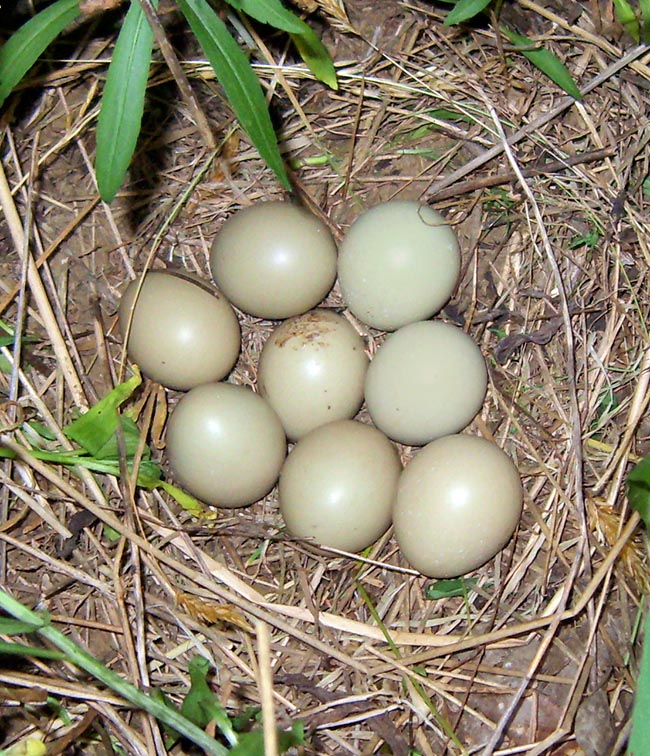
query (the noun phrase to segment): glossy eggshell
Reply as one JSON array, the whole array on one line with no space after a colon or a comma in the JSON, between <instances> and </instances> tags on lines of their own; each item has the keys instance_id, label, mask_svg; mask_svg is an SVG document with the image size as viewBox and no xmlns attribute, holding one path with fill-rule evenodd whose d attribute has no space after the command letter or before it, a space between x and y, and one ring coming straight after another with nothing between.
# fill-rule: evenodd
<instances>
[{"instance_id":1,"label":"glossy eggshell","mask_svg":"<svg viewBox=\"0 0 650 756\"><path fill-rule=\"evenodd\" d=\"M425 576L440 578L459 576L479 567L499 552L510 539L518 524L522 510L523 490L517 469L508 456L496 445L482 438L460 435L454 435L436 440L420 450L408 464L400 477L397 499L393 515L394 535L401 551L411 565Z\"/></svg>"},{"instance_id":2,"label":"glossy eggshell","mask_svg":"<svg viewBox=\"0 0 650 756\"><path fill-rule=\"evenodd\" d=\"M240 349L240 329L236 314L231 306L211 285L161 271L148 272L136 301L139 280L132 281L123 293L119 308L119 324L123 339L133 310L127 349L130 358L147 376L169 388L187 390L203 383L220 380L228 374L236 362Z\"/></svg>"},{"instance_id":3,"label":"glossy eggshell","mask_svg":"<svg viewBox=\"0 0 650 756\"><path fill-rule=\"evenodd\" d=\"M264 202L240 210L225 222L215 238L211 252L211 268L216 283L232 303L244 312L261 318L272 319L283 319L303 313L319 304L329 291L335 281L337 252L335 243L326 225L307 211L288 202Z\"/></svg>"},{"instance_id":4,"label":"glossy eggshell","mask_svg":"<svg viewBox=\"0 0 650 756\"><path fill-rule=\"evenodd\" d=\"M286 321L276 328L264 345L259 361L257 378L260 394L266 398L277 413L290 440L297 440L316 427L332 421L352 418L363 402L364 382L369 360L365 352L362 338L345 318L331 311L319 309Z\"/></svg>"},{"instance_id":5,"label":"glossy eggshell","mask_svg":"<svg viewBox=\"0 0 650 756\"><path fill-rule=\"evenodd\" d=\"M408 445L423 445L436 438L457 432L467 426L481 408L487 390L487 372L484 359L479 348L468 335L455 326L438 321L424 321L406 326L389 336L376 352L366 375L365 394L366 404L375 425L392 439Z\"/></svg>"},{"instance_id":6,"label":"glossy eggshell","mask_svg":"<svg viewBox=\"0 0 650 756\"><path fill-rule=\"evenodd\" d=\"M454 232L441 215L432 209L416 202L392 201L371 208L358 217L347 232L340 246L338 268L339 283L344 300L353 314L366 324L382 330L391 331L413 322L427 319L440 310L451 296L457 284L460 268L460 255L458 242Z\"/></svg>"},{"instance_id":7,"label":"glossy eggshell","mask_svg":"<svg viewBox=\"0 0 650 756\"><path fill-rule=\"evenodd\" d=\"M166 454L175 479L192 494L206 503L222 507L240 507L256 502L269 492L276 482L286 455L286 438L278 417L265 400L248 388L225 383L213 383L194 388L181 399L170 417L166 439Z\"/></svg>"},{"instance_id":8,"label":"glossy eggshell","mask_svg":"<svg viewBox=\"0 0 650 756\"><path fill-rule=\"evenodd\" d=\"M280 510L288 529L293 535L312 538L319 544L350 552L357 552L369 546L389 528L395 498L397 483L401 467L397 451L384 435L373 427L351 420L342 420L316 428L299 441L288 456L281 473L279 485Z\"/></svg>"}]
</instances>

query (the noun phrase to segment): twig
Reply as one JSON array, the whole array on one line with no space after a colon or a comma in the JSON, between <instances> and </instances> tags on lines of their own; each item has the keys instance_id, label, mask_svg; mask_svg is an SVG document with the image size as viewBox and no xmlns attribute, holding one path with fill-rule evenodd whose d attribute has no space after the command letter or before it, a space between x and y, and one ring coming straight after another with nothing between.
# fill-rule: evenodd
<instances>
[{"instance_id":1,"label":"twig","mask_svg":"<svg viewBox=\"0 0 650 756\"><path fill-rule=\"evenodd\" d=\"M605 148L570 156L564 159L551 161L541 166L521 168L520 173L526 179L538 176L544 176L562 171L567 168L587 163L600 161L615 154L615 150L611 148ZM437 192L434 199L438 201L449 199L478 190L508 184L514 181L517 177L513 170L501 173L479 177L460 182L444 190Z\"/></svg>"},{"instance_id":2,"label":"twig","mask_svg":"<svg viewBox=\"0 0 650 756\"><path fill-rule=\"evenodd\" d=\"M474 171L502 153L506 144L512 146L531 134L536 132L572 106L576 102L574 98L567 96L560 101L556 106L541 116L517 131L507 139L507 142L500 142L449 175L432 185L424 194L423 199L428 200L436 200L440 192ZM648 46L640 45L630 50L621 58L612 63L607 69L593 79L580 90L583 96L590 92L613 76L649 50Z\"/></svg>"}]
</instances>

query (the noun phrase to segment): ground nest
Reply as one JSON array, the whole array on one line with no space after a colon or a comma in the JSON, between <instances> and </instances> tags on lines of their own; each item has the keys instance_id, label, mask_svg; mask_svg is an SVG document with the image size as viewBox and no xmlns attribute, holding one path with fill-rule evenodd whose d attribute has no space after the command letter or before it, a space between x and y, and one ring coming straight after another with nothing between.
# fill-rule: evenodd
<instances>
[{"instance_id":1,"label":"ground nest","mask_svg":"<svg viewBox=\"0 0 650 756\"><path fill-rule=\"evenodd\" d=\"M336 62L340 85L336 92L313 80L282 36L249 26L247 39L264 42L254 55L299 200L328 223L337 238L363 209L393 198L425 201L449 218L461 241L463 265L460 287L439 316L462 327L481 345L491 381L483 410L467 431L495 441L516 462L525 486L524 518L507 548L465 580L465 593L436 596L431 582L408 568L389 533L360 557L339 554L291 537L282 529L275 492L252 507L198 519L163 492L135 487L128 478L76 470L31 457L2 463L0 582L27 607L48 612L52 622L104 664L145 691L157 688L178 705L189 688L188 664L198 654L211 661L210 689L231 716L259 706L282 728L303 722L305 754L614 754L624 751L639 657L638 623L647 577L644 540L626 500L626 474L648 450L648 233L649 54L618 31L607 4L520 0L505 8L514 26L563 58L586 96L577 103L509 48L490 22L460 29L442 26L447 7L420 1L320 0L309 17ZM185 27L167 26L222 150L212 158L163 64L152 71L142 135L128 180L110 207L99 201L93 173L94 133L102 84L120 16L117 12L72 32L52 48L3 110L0 239L2 321L25 336L19 348L2 347L2 445L61 444L61 428L130 375L115 322L120 292L145 266L182 268L208 277L209 244L222 223L241 206L286 196L241 131ZM65 660L3 656L0 666L0 748L40 731L51 754L166 753L159 723ZM128 406L161 465L166 415L180 396L146 381ZM243 350L230 381L254 387L257 356L274 324L242 315ZM385 336L358 324L371 354ZM336 286L323 306L343 308ZM192 745L180 743L171 752L192 752ZM405 462L418 450L401 448Z\"/></svg>"}]
</instances>

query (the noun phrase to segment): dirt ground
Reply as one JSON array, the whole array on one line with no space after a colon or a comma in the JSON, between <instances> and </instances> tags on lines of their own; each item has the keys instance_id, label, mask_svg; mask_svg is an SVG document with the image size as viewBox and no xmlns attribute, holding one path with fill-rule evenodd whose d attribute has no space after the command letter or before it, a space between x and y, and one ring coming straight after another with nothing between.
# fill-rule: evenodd
<instances>
[{"instance_id":1,"label":"dirt ground","mask_svg":"<svg viewBox=\"0 0 650 756\"><path fill-rule=\"evenodd\" d=\"M650 56L617 26L609 3L518 0L504 5L501 19L561 57L586 95L576 103L497 35L494 19L458 28L442 26L448 6L420 0L322 0L308 17L337 63L338 92L313 80L284 36L251 26L246 33L265 44L253 53L299 200L327 222L338 240L363 209L394 198L425 201L447 217L459 236L463 264L460 286L439 317L463 327L481 347L489 369L489 392L482 411L466 432L494 440L517 463L525 488L524 515L506 549L471 575L466 595L431 598L431 582L408 567L389 532L360 557L342 555L286 534L277 510L277 491L248 508L197 520L166 493L130 486L125 479L34 460L2 461L1 476L0 581L23 605L50 613L51 622L116 672L144 690L159 688L177 705L189 688L188 663L197 653L211 660L211 688L230 715L269 705L280 727L303 722L306 742L292 753L353 755L536 754L607 756L624 752L639 659L642 598L648 579L645 542L626 500L626 474L649 449L648 401L649 123ZM218 141L226 140L222 155L213 160L164 65L155 59L137 154L125 185L110 207L99 201L93 171L96 120L106 68L121 16L119 8L80 27L53 46L0 112L2 169L8 183L0 217L0 297L3 323L27 335L19 354L3 346L2 399L2 446L61 448L61 428L128 376L115 317L121 291L146 266L183 268L209 278L209 245L224 221L243 205L288 197L244 136L187 29L170 13L164 21ZM45 733L48 754L165 754L160 726L96 680L65 661L0 656L0 749L36 732ZM163 447L165 417L181 396L147 381L128 405L168 477ZM257 357L274 324L241 314L244 348L229 381L254 387ZM371 354L386 335L359 325ZM344 307L336 286L324 306ZM27 259L39 260L39 275L28 275ZM399 448L406 464L417 449ZM109 527L113 516L120 523L122 538ZM171 753L191 752L191 746L175 745ZM15 27L23 16L0 21Z\"/></svg>"}]
</instances>

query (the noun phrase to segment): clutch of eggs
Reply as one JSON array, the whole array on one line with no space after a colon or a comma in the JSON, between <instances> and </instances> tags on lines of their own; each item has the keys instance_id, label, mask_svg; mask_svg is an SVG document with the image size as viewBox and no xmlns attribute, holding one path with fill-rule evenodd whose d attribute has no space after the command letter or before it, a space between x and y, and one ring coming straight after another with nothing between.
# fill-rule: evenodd
<instances>
[{"instance_id":1,"label":"clutch of eggs","mask_svg":"<svg viewBox=\"0 0 650 756\"><path fill-rule=\"evenodd\" d=\"M390 333L369 362L363 340L347 318L329 309L315 309L332 288L337 272L337 249L326 225L302 209L288 202L263 202L235 213L222 226L211 249L211 269L219 290L191 275L153 271L128 286L120 302L119 323L130 356L147 376L170 388L186 391L169 418L166 453L173 475L188 491L209 504L226 508L246 506L264 497L278 481L279 509L290 533L335 549L352 552L368 547L393 524L395 539L408 562L425 576L448 577L463 574L480 566L500 551L515 532L522 508L522 487L516 468L504 452L487 440L458 434L480 410L487 390L487 371L480 349L462 329L430 319L451 298L460 270L460 250L453 230L436 211L413 202L388 202L362 213L345 234L338 257L338 279L347 308L363 323ZM257 365L257 392L224 381L239 357L240 324L231 303L245 314L282 321L265 342ZM394 442L423 447L403 469ZM352 419L364 401L375 427ZM287 438L296 444L287 457Z\"/></svg>"}]
</instances>

